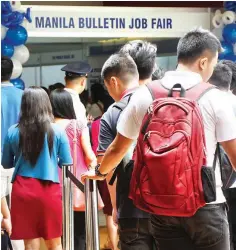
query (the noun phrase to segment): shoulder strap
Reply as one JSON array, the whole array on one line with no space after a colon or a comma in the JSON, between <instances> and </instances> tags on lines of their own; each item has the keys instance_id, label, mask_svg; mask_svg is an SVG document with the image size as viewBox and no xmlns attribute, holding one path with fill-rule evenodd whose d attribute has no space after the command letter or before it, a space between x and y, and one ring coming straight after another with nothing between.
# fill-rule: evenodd
<instances>
[{"instance_id":1,"label":"shoulder strap","mask_svg":"<svg viewBox=\"0 0 236 250\"><path fill-rule=\"evenodd\" d=\"M161 81L159 80L155 80L157 81L153 81L147 84L146 86L150 92L151 95L153 100L165 97L168 97L168 90L164 88L161 84Z\"/></svg>"},{"instance_id":2,"label":"shoulder strap","mask_svg":"<svg viewBox=\"0 0 236 250\"><path fill-rule=\"evenodd\" d=\"M128 104L130 100L133 93L129 93L131 94L126 95L123 99L113 105L113 108L117 108L118 109L122 112Z\"/></svg>"},{"instance_id":3,"label":"shoulder strap","mask_svg":"<svg viewBox=\"0 0 236 250\"><path fill-rule=\"evenodd\" d=\"M192 100L199 101L206 93L212 89L215 89L216 87L208 83L200 83L189 89L184 93L186 93L186 97ZM158 80L151 82L146 85L152 96L153 100L165 97L168 97L169 91L169 90L163 87L161 83L161 80Z\"/></svg>"},{"instance_id":4,"label":"shoulder strap","mask_svg":"<svg viewBox=\"0 0 236 250\"><path fill-rule=\"evenodd\" d=\"M77 175L76 176L77 169L77 147L76 149L77 145L77 122L75 119L73 122L74 135L73 142L73 173L76 177Z\"/></svg>"},{"instance_id":5,"label":"shoulder strap","mask_svg":"<svg viewBox=\"0 0 236 250\"><path fill-rule=\"evenodd\" d=\"M104 111L104 110L102 106L98 101L97 103L96 103L100 110L103 115Z\"/></svg>"},{"instance_id":6,"label":"shoulder strap","mask_svg":"<svg viewBox=\"0 0 236 250\"><path fill-rule=\"evenodd\" d=\"M186 91L186 97L192 100L199 101L205 94L211 90L216 88L216 87L208 83L200 83L198 84Z\"/></svg>"}]
</instances>

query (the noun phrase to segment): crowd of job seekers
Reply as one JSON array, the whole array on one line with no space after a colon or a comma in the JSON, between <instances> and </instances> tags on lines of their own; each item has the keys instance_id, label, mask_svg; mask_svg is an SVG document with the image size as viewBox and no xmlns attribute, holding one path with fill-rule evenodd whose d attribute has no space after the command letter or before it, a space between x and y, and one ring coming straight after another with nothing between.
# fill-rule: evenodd
<instances>
[{"instance_id":1,"label":"crowd of job seekers","mask_svg":"<svg viewBox=\"0 0 236 250\"><path fill-rule=\"evenodd\" d=\"M218 146L228 156L232 170L232 177L236 168L236 96L236 64L230 61L218 61L218 55L222 49L219 40L209 31L199 28L188 32L179 41L177 48L177 62L176 70L163 73L156 63L158 48L147 41L135 40L123 45L118 52L108 58L102 67L101 78L104 84L94 84L91 89L91 101L85 89L87 78L92 69L90 65L84 62L69 63L61 69L65 72L65 83L56 83L48 88L30 87L23 91L14 87L10 82L13 66L11 59L1 56L1 164L4 169L13 169L10 207L5 198L9 192L7 183L1 182L1 230L10 236L11 240L24 240L25 250L39 250L41 237L49 250L62 250L62 177L61 167L70 163L73 167L73 172L83 184L87 178L97 180L99 189L100 205L106 217L109 238L104 248L115 250L236 250L236 178L229 187L223 189L221 159L217 153ZM73 192L74 226L74 250L86 250L85 209L85 201L83 193L74 186ZM6 249L7 242L2 241L2 250Z\"/></svg>"}]
</instances>

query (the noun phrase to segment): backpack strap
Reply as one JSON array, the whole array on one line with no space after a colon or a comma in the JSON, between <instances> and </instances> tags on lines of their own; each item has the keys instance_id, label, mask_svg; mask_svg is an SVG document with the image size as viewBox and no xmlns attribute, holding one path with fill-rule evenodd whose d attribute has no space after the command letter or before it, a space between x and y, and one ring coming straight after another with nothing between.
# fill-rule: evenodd
<instances>
[{"instance_id":1,"label":"backpack strap","mask_svg":"<svg viewBox=\"0 0 236 250\"><path fill-rule=\"evenodd\" d=\"M215 89L216 87L208 83L200 83L185 91L185 97L189 98L191 100L199 101L206 93L212 89ZM146 85L152 96L153 100L161 98L168 97L169 95L169 89L167 89L161 84L161 80L157 80L151 82Z\"/></svg>"},{"instance_id":2,"label":"backpack strap","mask_svg":"<svg viewBox=\"0 0 236 250\"><path fill-rule=\"evenodd\" d=\"M155 80L157 81L153 81L147 84L146 86L150 92L151 95L153 100L161 98L167 97L168 95L169 90L168 90L162 86L161 81L162 80Z\"/></svg>"},{"instance_id":3,"label":"backpack strap","mask_svg":"<svg viewBox=\"0 0 236 250\"><path fill-rule=\"evenodd\" d=\"M199 101L205 94L211 90L216 88L215 86L208 83L200 83L191 88L186 91L186 97L190 99L190 100Z\"/></svg>"},{"instance_id":4,"label":"backpack strap","mask_svg":"<svg viewBox=\"0 0 236 250\"><path fill-rule=\"evenodd\" d=\"M129 93L131 94L126 95L123 99L113 105L113 108L117 108L118 109L122 112L128 104L130 100L133 93Z\"/></svg>"},{"instance_id":5,"label":"backpack strap","mask_svg":"<svg viewBox=\"0 0 236 250\"><path fill-rule=\"evenodd\" d=\"M115 104L114 103L113 109L114 107L120 110L120 112L119 116L128 104L131 98L133 93L131 93L127 95L121 100ZM116 168L114 171L112 176L108 184L112 186L114 183L118 174L122 167L122 161Z\"/></svg>"}]
</instances>

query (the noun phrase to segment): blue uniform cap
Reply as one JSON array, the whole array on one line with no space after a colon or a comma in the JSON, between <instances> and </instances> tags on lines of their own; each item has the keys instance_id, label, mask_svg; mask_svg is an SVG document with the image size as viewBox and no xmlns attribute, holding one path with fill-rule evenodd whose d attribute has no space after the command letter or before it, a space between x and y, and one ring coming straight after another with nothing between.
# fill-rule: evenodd
<instances>
[{"instance_id":1,"label":"blue uniform cap","mask_svg":"<svg viewBox=\"0 0 236 250\"><path fill-rule=\"evenodd\" d=\"M72 62L74 63L70 63L64 66L61 70L66 72L66 75L71 76L75 75L82 76L88 76L86 75L92 71L92 68L88 63L84 62Z\"/></svg>"}]
</instances>

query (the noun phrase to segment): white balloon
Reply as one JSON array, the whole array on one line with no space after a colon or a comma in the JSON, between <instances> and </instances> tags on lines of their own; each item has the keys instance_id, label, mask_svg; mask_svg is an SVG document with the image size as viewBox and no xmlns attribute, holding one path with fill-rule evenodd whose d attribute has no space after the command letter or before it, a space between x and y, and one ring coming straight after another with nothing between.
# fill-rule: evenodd
<instances>
[{"instance_id":1,"label":"white balloon","mask_svg":"<svg viewBox=\"0 0 236 250\"><path fill-rule=\"evenodd\" d=\"M212 20L212 24L214 27L215 28L223 27L224 23L223 25L222 16L221 14L218 14L214 16Z\"/></svg>"},{"instance_id":2,"label":"white balloon","mask_svg":"<svg viewBox=\"0 0 236 250\"><path fill-rule=\"evenodd\" d=\"M222 27L216 28L213 29L212 32L220 41L223 41L223 35L222 37L223 29L223 25Z\"/></svg>"},{"instance_id":3,"label":"white balloon","mask_svg":"<svg viewBox=\"0 0 236 250\"><path fill-rule=\"evenodd\" d=\"M234 54L235 56L236 54L236 42L233 46Z\"/></svg>"},{"instance_id":4,"label":"white balloon","mask_svg":"<svg viewBox=\"0 0 236 250\"><path fill-rule=\"evenodd\" d=\"M12 10L14 11L18 11L21 7L21 2L19 1L13 1L9 2L11 3Z\"/></svg>"},{"instance_id":5,"label":"white balloon","mask_svg":"<svg viewBox=\"0 0 236 250\"><path fill-rule=\"evenodd\" d=\"M18 60L14 59L12 59L13 65L13 70L11 78L12 79L18 78L21 74L23 69L22 70L22 66L21 64Z\"/></svg>"},{"instance_id":6,"label":"white balloon","mask_svg":"<svg viewBox=\"0 0 236 250\"><path fill-rule=\"evenodd\" d=\"M26 63L28 61L29 57L29 52L28 48L24 45L19 45L21 46L15 46L14 49L14 53L12 59L16 59L17 60L22 64Z\"/></svg>"},{"instance_id":7,"label":"white balloon","mask_svg":"<svg viewBox=\"0 0 236 250\"><path fill-rule=\"evenodd\" d=\"M1 25L1 40L3 40L4 39L6 35L7 29L5 26Z\"/></svg>"},{"instance_id":8,"label":"white balloon","mask_svg":"<svg viewBox=\"0 0 236 250\"><path fill-rule=\"evenodd\" d=\"M236 18L236 14L232 11L226 11L222 16L222 20L225 25L229 24L234 23L234 22Z\"/></svg>"},{"instance_id":9,"label":"white balloon","mask_svg":"<svg viewBox=\"0 0 236 250\"><path fill-rule=\"evenodd\" d=\"M221 15L222 14L220 9L219 9L215 11L215 15Z\"/></svg>"}]
</instances>

